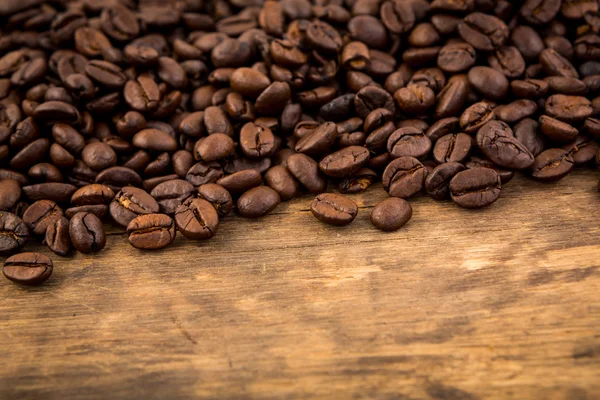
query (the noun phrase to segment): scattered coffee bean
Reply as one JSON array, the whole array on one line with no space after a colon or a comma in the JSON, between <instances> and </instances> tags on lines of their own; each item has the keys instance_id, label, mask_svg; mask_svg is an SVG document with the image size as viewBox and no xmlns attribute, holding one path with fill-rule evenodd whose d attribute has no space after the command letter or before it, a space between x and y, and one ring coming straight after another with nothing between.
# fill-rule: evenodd
<instances>
[{"instance_id":1,"label":"scattered coffee bean","mask_svg":"<svg viewBox=\"0 0 600 400\"><path fill-rule=\"evenodd\" d=\"M66 256L69 252L71 248L71 242L69 230L69 219L62 217L53 222L46 230L44 242L48 247L52 251L56 254L62 256Z\"/></svg>"},{"instance_id":2,"label":"scattered coffee bean","mask_svg":"<svg viewBox=\"0 0 600 400\"><path fill-rule=\"evenodd\" d=\"M412 218L412 208L406 200L399 198L391 197L375 205L372 210L370 220L375 227L386 232L396 231L406 224Z\"/></svg>"},{"instance_id":3,"label":"scattered coffee bean","mask_svg":"<svg viewBox=\"0 0 600 400\"><path fill-rule=\"evenodd\" d=\"M175 223L172 218L164 214L145 214L137 217L131 221L127 227L128 240L131 245L136 248L146 250L152 250L161 249L167 246L173 242L176 236Z\"/></svg>"},{"instance_id":4,"label":"scattered coffee bean","mask_svg":"<svg viewBox=\"0 0 600 400\"><path fill-rule=\"evenodd\" d=\"M358 207L356 203L347 197L332 193L321 193L313 201L311 205L311 212L319 221L336 226L343 226L352 222L358 214Z\"/></svg>"},{"instance_id":5,"label":"scattered coffee bean","mask_svg":"<svg viewBox=\"0 0 600 400\"><path fill-rule=\"evenodd\" d=\"M240 215L249 218L255 218L263 216L275 209L281 200L279 194L271 188L266 186L259 186L249 190L240 196L237 202L237 208Z\"/></svg>"},{"instance_id":6,"label":"scattered coffee bean","mask_svg":"<svg viewBox=\"0 0 600 400\"><path fill-rule=\"evenodd\" d=\"M479 208L487 206L495 202L498 198L500 194L501 184L500 178L494 170L487 168L472 168L459 172L451 179L449 187L452 200L461 207L470 208Z\"/></svg>"},{"instance_id":7,"label":"scattered coffee bean","mask_svg":"<svg viewBox=\"0 0 600 400\"><path fill-rule=\"evenodd\" d=\"M16 215L8 212L0 211L0 254L11 254L21 249L27 242L29 235L29 229L23 220Z\"/></svg>"},{"instance_id":8,"label":"scattered coffee bean","mask_svg":"<svg viewBox=\"0 0 600 400\"><path fill-rule=\"evenodd\" d=\"M175 221L177 228L186 238L194 240L203 240L208 239L216 234L219 224L219 216L218 211L224 208L217 209L213 206L215 204L201 198L190 199L178 207L175 213ZM205 192L216 191L219 189L209 187L209 188L204 187ZM231 197L228 202L231 203ZM226 203L225 207L229 206Z\"/></svg>"},{"instance_id":9,"label":"scattered coffee bean","mask_svg":"<svg viewBox=\"0 0 600 400\"><path fill-rule=\"evenodd\" d=\"M5 262L3 268L3 273L6 278L16 283L27 285L37 285L43 283L51 276L53 269L53 264L51 259L43 254L37 253L26 252L9 257Z\"/></svg>"},{"instance_id":10,"label":"scattered coffee bean","mask_svg":"<svg viewBox=\"0 0 600 400\"><path fill-rule=\"evenodd\" d=\"M90 253L99 251L103 249L106 243L106 238L102 222L96 215L89 213L81 212L74 215L71 219L69 225L69 233L72 245L78 251L82 253Z\"/></svg>"}]
</instances>

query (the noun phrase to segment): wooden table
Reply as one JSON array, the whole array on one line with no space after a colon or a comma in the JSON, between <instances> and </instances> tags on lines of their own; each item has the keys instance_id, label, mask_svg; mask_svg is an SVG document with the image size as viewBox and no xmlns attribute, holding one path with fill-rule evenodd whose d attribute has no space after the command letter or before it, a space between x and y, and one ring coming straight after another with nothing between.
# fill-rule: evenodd
<instances>
[{"instance_id":1,"label":"wooden table","mask_svg":"<svg viewBox=\"0 0 600 400\"><path fill-rule=\"evenodd\" d=\"M130 247L123 233L110 234L105 250L93 256L55 257L55 273L44 286L33 288L18 287L3 279L0 283L0 399L170 399L199 398L236 399L439 399L464 400L498 398L533 399L600 399L600 223L597 172L577 171L557 184L540 184L518 176L502 190L500 201L485 210L469 211L424 197L413 200L414 217L404 229L388 235L375 230L368 221L371 207L387 195L379 186L356 198L361 208L356 221L346 228L332 228L319 223L309 212L310 196L282 205L261 221L226 217L216 237L204 243L179 239L165 251L143 253ZM27 247L49 254L40 245Z\"/></svg>"}]
</instances>

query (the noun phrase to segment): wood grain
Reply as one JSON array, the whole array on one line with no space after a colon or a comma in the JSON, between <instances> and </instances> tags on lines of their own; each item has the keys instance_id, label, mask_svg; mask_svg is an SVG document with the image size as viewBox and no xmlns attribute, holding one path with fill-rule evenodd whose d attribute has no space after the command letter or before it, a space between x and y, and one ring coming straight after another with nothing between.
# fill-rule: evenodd
<instances>
[{"instance_id":1,"label":"wood grain","mask_svg":"<svg viewBox=\"0 0 600 400\"><path fill-rule=\"evenodd\" d=\"M174 399L197 398L240 399L436 399L467 400L496 398L537 399L600 399L600 235L596 172L577 171L557 184L542 184L518 177L503 189L500 200L486 210L470 211L423 197L413 200L414 218L399 232L384 234L369 224L370 207L387 196L379 186L355 198L361 207L356 222L345 228L331 228L318 222L309 212L310 196L292 201L261 220L224 219L215 239L205 242L191 242L179 237L171 248L158 252L141 252L130 247L125 236L116 232L108 236L107 248L96 256L55 257L55 273L43 287L23 288L4 280L0 284L0 399ZM41 245L28 247L49 254Z\"/></svg>"}]
</instances>

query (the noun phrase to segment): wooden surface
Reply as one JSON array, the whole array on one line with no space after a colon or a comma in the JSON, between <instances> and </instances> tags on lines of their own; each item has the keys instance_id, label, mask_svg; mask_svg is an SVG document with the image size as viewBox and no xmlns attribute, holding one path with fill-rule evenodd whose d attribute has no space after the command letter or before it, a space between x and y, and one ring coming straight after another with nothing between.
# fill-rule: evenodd
<instances>
[{"instance_id":1,"label":"wooden surface","mask_svg":"<svg viewBox=\"0 0 600 400\"><path fill-rule=\"evenodd\" d=\"M196 398L241 399L439 399L466 400L495 398L536 399L599 399L600 393L600 222L597 172L578 171L557 184L541 184L519 177L504 188L498 202L486 210L470 211L423 197L413 200L414 217L403 230L388 235L375 230L369 223L370 207L387 196L380 187L355 198L361 207L355 223L342 229L321 225L308 211L310 196L288 203L261 220L224 219L215 238L206 242L191 242L179 237L169 250L143 253L130 247L123 234L110 234L105 251L93 256L55 257L55 271L43 287L23 288L4 280L0 281L0 399L173 399Z\"/></svg>"}]
</instances>

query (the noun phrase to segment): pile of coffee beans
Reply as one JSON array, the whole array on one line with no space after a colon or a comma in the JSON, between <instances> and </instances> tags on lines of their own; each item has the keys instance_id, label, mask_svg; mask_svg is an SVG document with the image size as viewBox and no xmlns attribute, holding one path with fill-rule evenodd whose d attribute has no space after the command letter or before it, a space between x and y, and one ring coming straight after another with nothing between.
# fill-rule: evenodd
<instances>
[{"instance_id":1,"label":"pile of coffee beans","mask_svg":"<svg viewBox=\"0 0 600 400\"><path fill-rule=\"evenodd\" d=\"M4 0L0 2L0 253L10 255L2 269L7 279L26 284L40 284L52 274L52 260L37 253L19 253L30 238L39 238L57 255L100 252L106 244L105 222L125 228L131 245L139 249L164 249L180 234L191 240L207 240L217 233L220 221L234 210L244 218L262 217L283 202L308 192L316 196L310 208L317 220L339 226L351 223L360 211L356 203L346 195L360 193L380 179L390 198L373 207L370 218L374 226L386 232L400 229L413 215L407 199L425 192L436 200L450 199L460 207L477 208L493 204L517 170L543 183L562 179L577 165L593 166L599 155L600 115L600 13L598 0L156 0Z\"/></svg>"}]
</instances>

